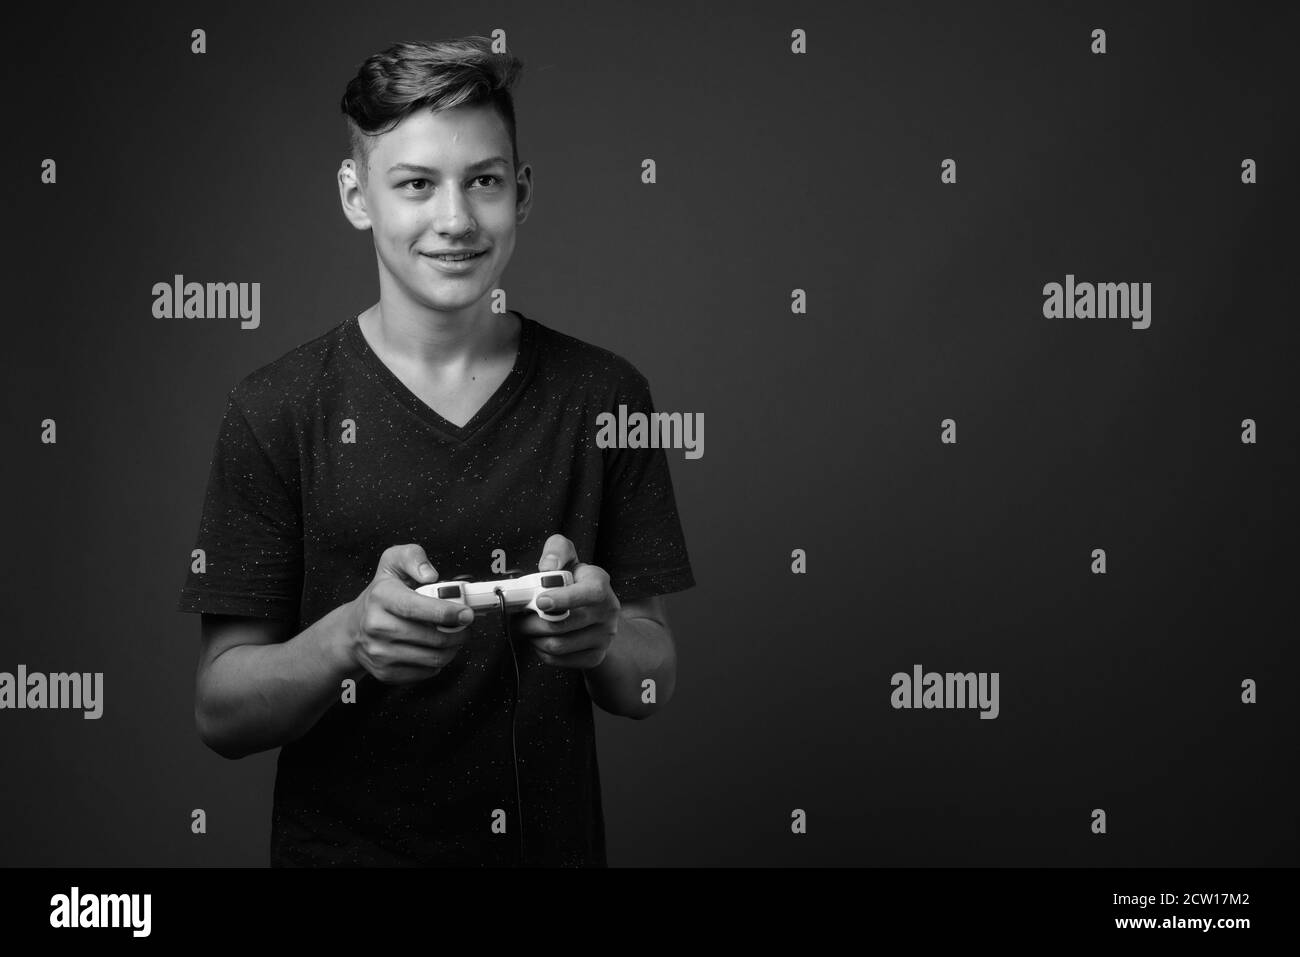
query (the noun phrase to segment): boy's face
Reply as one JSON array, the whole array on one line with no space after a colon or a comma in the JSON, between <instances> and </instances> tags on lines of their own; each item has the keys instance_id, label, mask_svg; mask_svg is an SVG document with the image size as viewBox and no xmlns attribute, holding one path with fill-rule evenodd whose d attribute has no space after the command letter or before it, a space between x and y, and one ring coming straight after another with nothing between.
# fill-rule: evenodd
<instances>
[{"instance_id":1,"label":"boy's face","mask_svg":"<svg viewBox=\"0 0 1300 957\"><path fill-rule=\"evenodd\" d=\"M376 139L370 155L366 186L361 188L352 160L345 160L338 176L345 214L356 228L373 230L383 293L395 292L426 308L453 313L471 307L496 288L513 252L516 225L524 221L531 203L531 168L525 164L517 173L512 169L510 139L503 120L491 107L475 106L439 111L419 110ZM455 250L484 251L483 255L463 263L444 264L430 254Z\"/></svg>"}]
</instances>

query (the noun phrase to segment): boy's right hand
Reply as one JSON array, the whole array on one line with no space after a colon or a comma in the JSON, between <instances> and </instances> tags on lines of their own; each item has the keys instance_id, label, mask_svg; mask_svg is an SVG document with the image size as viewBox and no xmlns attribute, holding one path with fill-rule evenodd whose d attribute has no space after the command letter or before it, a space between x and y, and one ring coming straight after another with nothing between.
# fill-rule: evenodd
<instances>
[{"instance_id":1,"label":"boy's right hand","mask_svg":"<svg viewBox=\"0 0 1300 957\"><path fill-rule=\"evenodd\" d=\"M454 659L470 631L464 630L452 634L439 631L437 625L452 626L473 620L473 612L462 605L415 593L414 588L437 581L438 573L430 564L422 547L416 544L389 547L381 556L374 580L351 604L347 620L348 649L351 657L370 674L385 684L405 684L426 680L436 675Z\"/></svg>"}]
</instances>

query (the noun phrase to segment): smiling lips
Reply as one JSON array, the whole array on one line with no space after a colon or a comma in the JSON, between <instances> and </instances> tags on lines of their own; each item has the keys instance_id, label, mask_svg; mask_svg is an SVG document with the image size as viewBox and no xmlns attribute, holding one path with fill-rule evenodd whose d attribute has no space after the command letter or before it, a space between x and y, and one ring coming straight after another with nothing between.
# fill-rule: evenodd
<instances>
[{"instance_id":1,"label":"smiling lips","mask_svg":"<svg viewBox=\"0 0 1300 957\"><path fill-rule=\"evenodd\" d=\"M456 250L436 253L423 254L444 261L452 261L450 262L462 261L482 255L487 250Z\"/></svg>"},{"instance_id":2,"label":"smiling lips","mask_svg":"<svg viewBox=\"0 0 1300 957\"><path fill-rule=\"evenodd\" d=\"M446 274L466 274L474 270L480 260L486 258L487 250L482 250L476 253L461 252L446 254L420 254L432 262L437 270Z\"/></svg>"}]
</instances>

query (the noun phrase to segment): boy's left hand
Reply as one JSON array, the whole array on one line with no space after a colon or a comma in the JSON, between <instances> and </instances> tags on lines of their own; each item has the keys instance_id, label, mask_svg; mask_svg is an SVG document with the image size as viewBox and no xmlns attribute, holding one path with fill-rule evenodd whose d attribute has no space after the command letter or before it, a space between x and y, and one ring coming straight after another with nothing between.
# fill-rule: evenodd
<instances>
[{"instance_id":1,"label":"boy's left hand","mask_svg":"<svg viewBox=\"0 0 1300 957\"><path fill-rule=\"evenodd\" d=\"M534 614L517 615L512 622L514 632L525 635L542 662L559 667L588 670L601 664L618 630L621 603L610 587L609 575L598 566L579 563L574 544L558 533L547 538L538 571L552 571L572 566L574 585L545 590L540 606L549 598L554 604L545 610L550 613L567 609L571 613L563 621L549 622Z\"/></svg>"}]
</instances>

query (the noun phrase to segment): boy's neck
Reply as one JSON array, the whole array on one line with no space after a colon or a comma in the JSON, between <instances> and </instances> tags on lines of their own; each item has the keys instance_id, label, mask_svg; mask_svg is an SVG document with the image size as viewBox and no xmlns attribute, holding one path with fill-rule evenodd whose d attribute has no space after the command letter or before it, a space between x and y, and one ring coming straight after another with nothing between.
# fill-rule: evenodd
<instances>
[{"instance_id":1,"label":"boy's neck","mask_svg":"<svg viewBox=\"0 0 1300 957\"><path fill-rule=\"evenodd\" d=\"M455 370L478 362L489 361L505 353L514 354L516 323L514 315L496 315L485 309L476 315L456 315L424 311L421 316L390 305L386 309L382 300L360 314L359 321L363 333L374 349L383 357L405 364L435 370Z\"/></svg>"}]
</instances>

